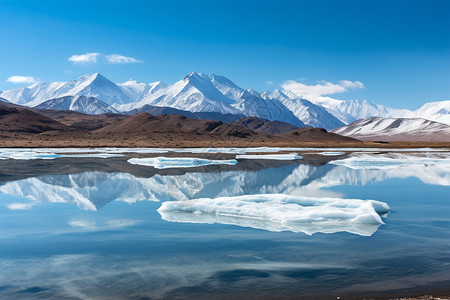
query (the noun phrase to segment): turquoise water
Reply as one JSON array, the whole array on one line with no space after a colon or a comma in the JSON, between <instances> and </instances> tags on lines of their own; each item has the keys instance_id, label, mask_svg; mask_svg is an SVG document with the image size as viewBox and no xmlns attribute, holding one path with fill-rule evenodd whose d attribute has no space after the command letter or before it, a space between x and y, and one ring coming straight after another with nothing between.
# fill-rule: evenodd
<instances>
[{"instance_id":1,"label":"turquoise water","mask_svg":"<svg viewBox=\"0 0 450 300\"><path fill-rule=\"evenodd\" d=\"M450 283L450 172L447 164L438 160L433 163L404 165L381 169L357 168L321 162L307 164L303 161L239 161L236 165L164 170L128 164L120 158L71 160L60 158L53 160L1 161L0 192L0 299L216 299L293 297L334 299L338 296L345 297L424 294L445 289ZM295 223L291 230L283 230L275 220L255 220L243 215L230 217L197 213L173 213L168 217L157 211L165 201L187 201L200 198L232 197L259 194L289 195L316 198L328 197L345 204L345 199L376 200L389 204L391 211L382 217L383 224L350 226L324 225L316 220L311 236L311 224ZM320 206L316 212L321 213L325 208Z\"/></svg>"}]
</instances>

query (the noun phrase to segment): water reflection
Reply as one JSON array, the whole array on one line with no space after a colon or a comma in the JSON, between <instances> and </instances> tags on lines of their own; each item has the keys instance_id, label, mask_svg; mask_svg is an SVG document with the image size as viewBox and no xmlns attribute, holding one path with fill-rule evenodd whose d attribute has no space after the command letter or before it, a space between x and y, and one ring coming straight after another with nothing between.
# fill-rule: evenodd
<instances>
[{"instance_id":1,"label":"water reflection","mask_svg":"<svg viewBox=\"0 0 450 300\"><path fill-rule=\"evenodd\" d=\"M233 166L215 166L178 170L160 170L127 164L126 159L114 158L105 160L65 159L50 161L1 161L0 181L0 299L193 299L270 298L276 295L280 297L329 298L351 294L357 299L387 291L390 296L401 295L399 291L420 286L433 290L449 284L450 243L448 194L449 170L446 164L407 165L386 169L355 169L314 160L301 162L241 161ZM392 209L385 226L370 224L340 227L337 223L328 228L316 223L301 224L298 231L332 233L308 235L287 231L279 232L283 223L220 215L165 212L160 215L157 210L164 201L187 201L200 198L234 197L261 194L281 194L296 197L373 199L388 203Z\"/></svg>"},{"instance_id":2,"label":"water reflection","mask_svg":"<svg viewBox=\"0 0 450 300\"><path fill-rule=\"evenodd\" d=\"M151 168L134 166L116 162L116 169L104 164L89 164L90 169L107 169L103 171L89 171L64 174L39 174L39 168L34 169L35 174L17 175L25 179L4 178L0 182L0 193L13 195L24 199L24 202L7 204L10 209L28 209L40 203L56 203L60 202L71 203L84 210L97 210L112 201L123 201L129 203L144 201L177 201L201 198L213 198L260 194L279 194L318 197L341 197L342 194L323 188L346 185L357 185L362 186L395 178L415 177L427 184L450 186L450 163L424 164L403 164L394 168L378 169L357 168L334 164L307 164L295 162L280 162L268 161L261 164L250 161L244 161L235 166L205 168L182 171L178 170L165 172ZM51 173L52 169L51 165L41 169L43 173ZM60 171L61 167L56 165L55 171ZM124 172L116 171L124 168Z\"/></svg>"}]
</instances>

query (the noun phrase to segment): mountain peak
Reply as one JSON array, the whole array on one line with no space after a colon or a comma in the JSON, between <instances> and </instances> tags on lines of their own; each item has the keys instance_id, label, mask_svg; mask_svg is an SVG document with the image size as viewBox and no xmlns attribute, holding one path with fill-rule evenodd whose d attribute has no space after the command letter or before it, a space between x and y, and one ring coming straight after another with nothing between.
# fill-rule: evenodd
<instances>
[{"instance_id":1,"label":"mountain peak","mask_svg":"<svg viewBox=\"0 0 450 300\"><path fill-rule=\"evenodd\" d=\"M183 78L184 81L189 81L191 82L195 80L203 80L208 79L209 81L209 78L205 75L201 73L198 73L193 71L188 74L188 75Z\"/></svg>"},{"instance_id":2,"label":"mountain peak","mask_svg":"<svg viewBox=\"0 0 450 300\"><path fill-rule=\"evenodd\" d=\"M79 77L78 77L76 81L79 82L93 83L94 82L109 82L109 80L99 73L93 73L91 74L86 74Z\"/></svg>"}]
</instances>

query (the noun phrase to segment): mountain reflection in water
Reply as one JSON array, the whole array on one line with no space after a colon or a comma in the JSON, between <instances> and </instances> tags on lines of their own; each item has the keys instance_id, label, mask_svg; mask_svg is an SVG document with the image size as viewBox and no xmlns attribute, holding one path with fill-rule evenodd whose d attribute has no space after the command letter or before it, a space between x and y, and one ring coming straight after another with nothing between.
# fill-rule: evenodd
<instances>
[{"instance_id":1,"label":"mountain reflection in water","mask_svg":"<svg viewBox=\"0 0 450 300\"><path fill-rule=\"evenodd\" d=\"M285 297L322 298L350 295L398 295L402 291L420 286L426 291L441 288L450 282L449 261L449 216L448 196L450 181L450 170L446 163L403 164L394 168L349 168L344 164L331 164L326 162L335 159L290 161L240 161L234 166L221 165L182 169L160 170L126 163L126 159L63 158L43 161L39 160L28 161L6 160L1 162L0 187L0 299L212 299ZM345 203L346 199L374 199L388 204L392 210L383 221L387 224L337 222L329 224L318 222L288 223L242 216L193 212L157 211L163 203L209 198L215 201L221 197L245 197L261 194L336 200ZM269 213L276 215L279 210L266 208Z\"/></svg>"}]
</instances>

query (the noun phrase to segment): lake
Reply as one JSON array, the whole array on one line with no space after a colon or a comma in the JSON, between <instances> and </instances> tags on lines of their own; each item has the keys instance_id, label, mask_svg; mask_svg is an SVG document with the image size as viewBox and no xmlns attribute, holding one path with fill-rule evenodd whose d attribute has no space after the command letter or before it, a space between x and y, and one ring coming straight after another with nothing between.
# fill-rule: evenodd
<instances>
[{"instance_id":1,"label":"lake","mask_svg":"<svg viewBox=\"0 0 450 300\"><path fill-rule=\"evenodd\" d=\"M315 299L346 299L366 297L386 297L449 293L450 275L450 152L430 149L279 149L267 148L249 149L231 148L209 149L6 149L0 150L0 299L268 299L277 297Z\"/></svg>"}]
</instances>

